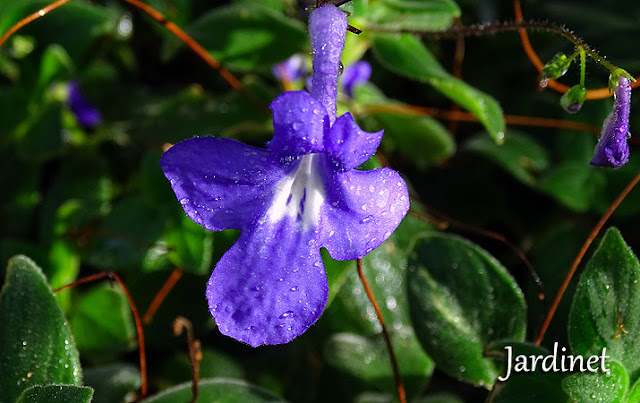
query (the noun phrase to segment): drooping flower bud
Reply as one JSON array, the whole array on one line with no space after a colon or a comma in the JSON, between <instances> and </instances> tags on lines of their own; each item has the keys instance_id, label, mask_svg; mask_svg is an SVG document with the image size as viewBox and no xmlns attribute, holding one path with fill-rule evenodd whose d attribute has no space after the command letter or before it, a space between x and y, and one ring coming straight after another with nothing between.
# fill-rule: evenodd
<instances>
[{"instance_id":1,"label":"drooping flower bud","mask_svg":"<svg viewBox=\"0 0 640 403\"><path fill-rule=\"evenodd\" d=\"M629 146L627 140L630 135L629 130L629 120L631 91L630 80L624 76L619 76L617 84L614 88L614 104L611 112L604 121L603 127L591 164L596 166L616 168L628 163L629 153Z\"/></svg>"}]
</instances>

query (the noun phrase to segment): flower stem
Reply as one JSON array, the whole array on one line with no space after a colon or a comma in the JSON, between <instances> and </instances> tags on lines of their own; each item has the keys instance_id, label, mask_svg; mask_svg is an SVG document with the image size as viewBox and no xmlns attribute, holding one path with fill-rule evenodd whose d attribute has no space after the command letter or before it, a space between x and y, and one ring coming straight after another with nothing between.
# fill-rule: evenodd
<instances>
[{"instance_id":1,"label":"flower stem","mask_svg":"<svg viewBox=\"0 0 640 403\"><path fill-rule=\"evenodd\" d=\"M179 268L175 268L172 272L169 277L155 296L149 306L145 312L143 316L142 321L144 325L148 325L158 309L162 303L166 298L175 285L182 276L184 272Z\"/></svg>"},{"instance_id":2,"label":"flower stem","mask_svg":"<svg viewBox=\"0 0 640 403\"><path fill-rule=\"evenodd\" d=\"M397 360L393 348L389 334L386 328L385 322L381 312L371 289L364 275L362 267L362 260L357 258L356 262L357 264L358 274L369 299L373 306L382 329L382 333L388 350L393 371L395 383L400 403L406 403L406 395Z\"/></svg>"},{"instance_id":3,"label":"flower stem","mask_svg":"<svg viewBox=\"0 0 640 403\"><path fill-rule=\"evenodd\" d=\"M582 88L585 88L586 65L586 52L584 48L579 46L578 51L579 49L580 59L580 84Z\"/></svg>"},{"instance_id":4,"label":"flower stem","mask_svg":"<svg viewBox=\"0 0 640 403\"><path fill-rule=\"evenodd\" d=\"M606 222L624 199L640 180L640 174L637 174L614 201L595 226L582 246L569 271L556 295L551 307L546 316L535 342L536 345L540 345L551 321L574 274L591 244Z\"/></svg>"}]
</instances>

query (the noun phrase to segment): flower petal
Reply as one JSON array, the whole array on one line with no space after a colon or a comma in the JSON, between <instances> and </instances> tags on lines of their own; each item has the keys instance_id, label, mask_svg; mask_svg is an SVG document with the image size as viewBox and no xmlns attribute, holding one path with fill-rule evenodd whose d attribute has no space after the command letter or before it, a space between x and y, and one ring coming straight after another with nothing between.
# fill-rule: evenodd
<instances>
[{"instance_id":1,"label":"flower petal","mask_svg":"<svg viewBox=\"0 0 640 403\"><path fill-rule=\"evenodd\" d=\"M328 295L328 285L318 246L315 240L318 234L314 231L300 231L294 220L284 219L278 223L259 225L243 232L238 240L221 259L214 270L207 287L207 296L211 313L222 333L255 347L265 344L283 344L300 335L316 321L325 307Z\"/></svg>"},{"instance_id":2,"label":"flower petal","mask_svg":"<svg viewBox=\"0 0 640 403\"><path fill-rule=\"evenodd\" d=\"M407 186L398 173L388 168L369 171L332 172L331 177L326 179L326 203L321 213L322 231L320 239L321 246L327 248L332 258L339 260L349 260L363 257L382 243L392 234L406 214L410 206Z\"/></svg>"},{"instance_id":3,"label":"flower petal","mask_svg":"<svg viewBox=\"0 0 640 403\"><path fill-rule=\"evenodd\" d=\"M336 99L341 56L345 43L347 20L345 13L334 5L328 4L317 8L311 13L309 21L309 32L313 55L312 95L322 103L328 113L331 125L336 117Z\"/></svg>"},{"instance_id":4,"label":"flower petal","mask_svg":"<svg viewBox=\"0 0 640 403\"><path fill-rule=\"evenodd\" d=\"M341 170L349 170L355 168L368 160L375 152L379 145L383 135L383 131L372 133L363 131L357 124L350 113L345 113L336 120L325 139L325 146L326 152L330 154Z\"/></svg>"},{"instance_id":5,"label":"flower petal","mask_svg":"<svg viewBox=\"0 0 640 403\"><path fill-rule=\"evenodd\" d=\"M269 142L268 147L280 156L293 157L323 151L323 140L324 134L329 128L329 122L325 108L306 91L296 91L292 92L286 92L277 97L270 105L273 114L274 134L273 139Z\"/></svg>"},{"instance_id":6,"label":"flower petal","mask_svg":"<svg viewBox=\"0 0 640 403\"><path fill-rule=\"evenodd\" d=\"M209 230L216 231L227 229L245 229L252 222L263 216L275 192L274 184L287 174L286 170L269 150L252 147L230 139L219 139L211 137L200 137L183 141L173 146L162 156L160 164L176 195L188 216L193 220Z\"/></svg>"}]
</instances>

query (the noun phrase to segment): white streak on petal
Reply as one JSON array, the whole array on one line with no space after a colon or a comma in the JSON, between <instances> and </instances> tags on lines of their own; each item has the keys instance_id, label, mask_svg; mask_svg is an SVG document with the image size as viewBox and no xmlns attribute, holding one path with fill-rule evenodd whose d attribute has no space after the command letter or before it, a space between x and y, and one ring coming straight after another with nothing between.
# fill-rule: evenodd
<instances>
[{"instance_id":1,"label":"white streak on petal","mask_svg":"<svg viewBox=\"0 0 640 403\"><path fill-rule=\"evenodd\" d=\"M261 222L276 223L287 217L301 223L301 229L306 231L317 226L320 210L325 198L325 190L318 172L320 168L320 154L309 154L302 157L297 168L278 182L276 186L276 191L271 205Z\"/></svg>"}]
</instances>

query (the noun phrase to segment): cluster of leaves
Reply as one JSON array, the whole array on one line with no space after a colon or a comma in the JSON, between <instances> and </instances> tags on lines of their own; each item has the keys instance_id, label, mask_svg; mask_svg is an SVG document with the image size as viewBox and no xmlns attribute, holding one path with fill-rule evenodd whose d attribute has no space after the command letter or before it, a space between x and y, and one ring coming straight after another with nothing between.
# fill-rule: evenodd
<instances>
[{"instance_id":1,"label":"cluster of leaves","mask_svg":"<svg viewBox=\"0 0 640 403\"><path fill-rule=\"evenodd\" d=\"M200 134L228 137L263 146L272 133L269 113L262 108L281 91L270 67L295 53L309 54L305 9L295 1L235 0L214 8L205 0L152 0L148 3L181 26L236 75L255 100L233 90L173 36L137 10L115 0L98 3L75 0L15 34L0 51L0 187L5 198L0 206L0 358L0 402L114 402L130 400L140 386L135 325L122 289L108 284L81 286L52 295L50 291L87 275L110 269L122 276L138 308L143 312L174 268L185 273L146 328L150 402L187 402L191 395L188 348L170 332L172 320L179 315L189 318L203 347L199 401L391 401L395 395L392 370L376 316L351 262L325 261L330 288L329 305L317 324L291 344L254 350L218 334L207 310L204 291L211 269L237 236L235 231L209 233L185 217L158 165L163 146ZM401 29L438 30L449 28L457 17L470 24L488 14L509 18L511 13L480 2L443 0L358 0L346 5L351 24L365 30L360 36L349 35L342 62L347 66L364 57L373 64L372 82L356 88L353 98L341 96L339 108L352 111L370 131L385 128L381 154L410 181L414 194L414 208L391 238L363 260L364 270L385 317L411 402L498 401L502 402L575 401L635 402L640 399L637 307L640 266L617 229L609 230L587 265L577 287L570 287L545 340L570 347L573 354L600 354L606 346L611 374L515 374L506 383L498 383L505 344L524 354L547 354L549 350L525 342L534 339L544 307L522 263L503 245L472 234L473 242L434 227L422 218L437 209L466 223L503 232L526 252L551 294L558 286L592 224L640 168L637 152L624 168L608 172L588 165L597 137L585 132L544 128L507 129L501 105L509 113L564 118L557 94L533 92L533 73L514 35L469 40L464 81L449 73L453 41L427 42L413 35L388 33ZM638 34L626 15L613 14L614 7L576 8L550 1L539 13L571 24L624 60L629 71L638 71L640 60L627 57L624 41L610 41L612 34ZM66 102L66 84L74 79L104 116L101 124L91 131L79 125ZM617 225L631 246L639 245L640 192L633 191L617 213ZM452 127L406 107L410 104L450 109L452 102L473 114L479 122ZM47 3L39 0L0 2L0 32ZM609 100L587 103L575 118L599 126L611 108ZM568 44L544 37L539 51L549 58ZM612 23L600 32L602 17Z\"/></svg>"}]
</instances>

